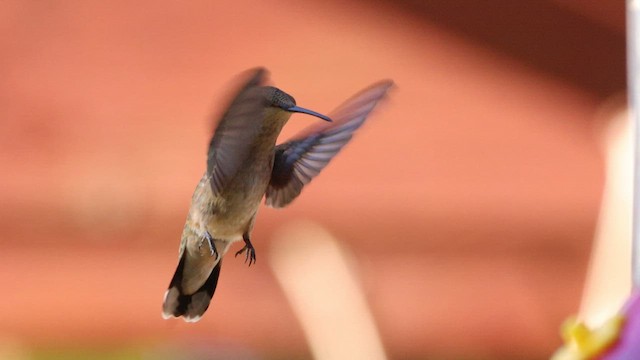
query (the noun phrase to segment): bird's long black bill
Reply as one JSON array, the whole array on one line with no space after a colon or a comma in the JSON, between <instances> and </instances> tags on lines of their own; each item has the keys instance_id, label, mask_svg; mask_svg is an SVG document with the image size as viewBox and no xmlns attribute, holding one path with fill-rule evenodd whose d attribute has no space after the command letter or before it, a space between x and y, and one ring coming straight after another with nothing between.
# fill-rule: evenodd
<instances>
[{"instance_id":1,"label":"bird's long black bill","mask_svg":"<svg viewBox=\"0 0 640 360\"><path fill-rule=\"evenodd\" d=\"M296 106L294 106L287 109L287 111L291 112L295 112L307 114L317 117L329 122L333 122L330 118L326 116L311 110Z\"/></svg>"}]
</instances>

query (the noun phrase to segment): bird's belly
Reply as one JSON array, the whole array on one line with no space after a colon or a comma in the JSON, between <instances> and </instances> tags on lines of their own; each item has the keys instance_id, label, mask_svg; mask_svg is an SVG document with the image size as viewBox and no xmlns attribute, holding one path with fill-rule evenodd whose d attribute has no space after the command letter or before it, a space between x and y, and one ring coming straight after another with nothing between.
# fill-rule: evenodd
<instances>
[{"instance_id":1,"label":"bird's belly","mask_svg":"<svg viewBox=\"0 0 640 360\"><path fill-rule=\"evenodd\" d=\"M233 217L226 216L222 217L214 215L210 221L205 226L214 239L233 241L242 239L242 235L246 230L251 219L251 216L247 216L244 214L238 214L237 216Z\"/></svg>"},{"instance_id":2,"label":"bird's belly","mask_svg":"<svg viewBox=\"0 0 640 360\"><path fill-rule=\"evenodd\" d=\"M256 196L252 197L244 198L241 201L228 202L228 204L235 204L232 206L228 206L220 208L215 212L210 215L205 217L202 222L206 229L211 234L213 238L223 240L233 241L242 239L242 236L245 232L250 230L252 220L258 210L262 196Z\"/></svg>"},{"instance_id":3,"label":"bird's belly","mask_svg":"<svg viewBox=\"0 0 640 360\"><path fill-rule=\"evenodd\" d=\"M269 178L264 176L255 176L256 166L249 170L242 169L217 197L213 197L209 184L209 178L205 174L196 190L192 204L190 218L202 232L208 231L214 239L229 241L240 240L245 232L250 231L252 226L252 221L258 209L267 187ZM263 173L271 169L272 163L268 161L258 165L258 173Z\"/></svg>"},{"instance_id":4,"label":"bird's belly","mask_svg":"<svg viewBox=\"0 0 640 360\"><path fill-rule=\"evenodd\" d=\"M243 181L238 181L223 192L218 200L219 202L209 224L210 230L220 234L220 236L241 236L246 231L250 230L252 220L257 212L267 187L268 183L268 179L264 179L247 175Z\"/></svg>"}]
</instances>

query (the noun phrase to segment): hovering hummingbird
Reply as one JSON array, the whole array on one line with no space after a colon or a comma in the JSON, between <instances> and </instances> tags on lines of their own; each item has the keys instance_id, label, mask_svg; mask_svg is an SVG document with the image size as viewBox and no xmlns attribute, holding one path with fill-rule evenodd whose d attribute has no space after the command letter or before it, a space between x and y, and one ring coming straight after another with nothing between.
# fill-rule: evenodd
<instances>
[{"instance_id":1,"label":"hovering hummingbird","mask_svg":"<svg viewBox=\"0 0 640 360\"><path fill-rule=\"evenodd\" d=\"M313 179L344 146L392 85L392 81L382 81L365 89L339 107L329 117L297 106L294 98L279 89L266 85L266 70L259 68L248 72L246 82L239 91L220 120L209 145L206 172L195 189L186 222L182 233L178 266L164 297L163 318L180 317L189 322L198 321L207 309L216 288L221 268L222 259L233 242L244 240L244 247L234 255L245 254L245 262L256 263L256 252L251 240L251 233L261 199L265 196L267 206L278 208L286 206L299 195L303 187ZM297 112L312 115L331 123L310 127L289 141L276 146L276 139L292 114Z\"/></svg>"}]
</instances>

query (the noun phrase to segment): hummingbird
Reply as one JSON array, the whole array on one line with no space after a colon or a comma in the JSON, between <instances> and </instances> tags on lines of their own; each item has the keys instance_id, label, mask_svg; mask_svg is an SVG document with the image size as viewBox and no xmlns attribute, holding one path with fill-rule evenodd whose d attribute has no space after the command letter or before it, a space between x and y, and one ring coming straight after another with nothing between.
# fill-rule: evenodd
<instances>
[{"instance_id":1,"label":"hummingbird","mask_svg":"<svg viewBox=\"0 0 640 360\"><path fill-rule=\"evenodd\" d=\"M208 308L218 283L223 258L234 241L243 241L245 246L234 255L244 255L250 267L256 260L256 252L251 240L251 234L262 197L268 207L281 208L292 202L309 182L321 171L349 140L393 84L390 80L380 81L363 90L347 101L328 116L298 106L292 96L277 88L266 85L267 71L261 67L245 73L243 84L218 122L208 148L206 171L195 188L181 238L178 266L164 296L163 318L181 317L188 322L197 322ZM293 113L303 113L322 119L325 123L307 128L290 140L276 146L278 135Z\"/></svg>"}]
</instances>

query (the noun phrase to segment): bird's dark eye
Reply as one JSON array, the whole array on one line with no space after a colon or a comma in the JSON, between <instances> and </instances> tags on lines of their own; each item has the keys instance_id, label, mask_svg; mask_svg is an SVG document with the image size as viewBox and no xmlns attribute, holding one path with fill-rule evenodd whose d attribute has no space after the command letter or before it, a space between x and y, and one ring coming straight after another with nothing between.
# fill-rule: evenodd
<instances>
[{"instance_id":1,"label":"bird's dark eye","mask_svg":"<svg viewBox=\"0 0 640 360\"><path fill-rule=\"evenodd\" d=\"M278 89L276 89L273 95L272 101L272 105L275 106L279 107L286 110L296 105L294 98L289 95Z\"/></svg>"}]
</instances>

